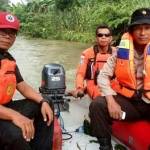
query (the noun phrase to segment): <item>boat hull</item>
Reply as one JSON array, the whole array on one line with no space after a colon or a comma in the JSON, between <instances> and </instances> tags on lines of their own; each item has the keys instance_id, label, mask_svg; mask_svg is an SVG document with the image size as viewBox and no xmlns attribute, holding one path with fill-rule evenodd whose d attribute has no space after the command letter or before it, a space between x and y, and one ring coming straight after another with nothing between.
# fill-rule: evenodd
<instances>
[{"instance_id":1,"label":"boat hull","mask_svg":"<svg viewBox=\"0 0 150 150\"><path fill-rule=\"evenodd\" d=\"M121 121L117 121L115 122L114 122L112 130L113 130L113 136L114 136L126 145L132 150L150 150L150 122L144 121L140 121L132 123L125 122Z\"/></svg>"}]
</instances>

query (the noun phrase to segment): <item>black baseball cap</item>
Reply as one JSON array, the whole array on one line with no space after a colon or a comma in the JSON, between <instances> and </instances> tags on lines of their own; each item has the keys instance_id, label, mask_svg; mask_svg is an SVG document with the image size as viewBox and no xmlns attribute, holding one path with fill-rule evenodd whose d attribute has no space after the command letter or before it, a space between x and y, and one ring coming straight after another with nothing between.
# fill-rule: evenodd
<instances>
[{"instance_id":1,"label":"black baseball cap","mask_svg":"<svg viewBox=\"0 0 150 150\"><path fill-rule=\"evenodd\" d=\"M129 26L129 28L133 27L134 25L149 24L150 24L150 9L148 8L142 8L135 10L131 16L131 20Z\"/></svg>"}]
</instances>

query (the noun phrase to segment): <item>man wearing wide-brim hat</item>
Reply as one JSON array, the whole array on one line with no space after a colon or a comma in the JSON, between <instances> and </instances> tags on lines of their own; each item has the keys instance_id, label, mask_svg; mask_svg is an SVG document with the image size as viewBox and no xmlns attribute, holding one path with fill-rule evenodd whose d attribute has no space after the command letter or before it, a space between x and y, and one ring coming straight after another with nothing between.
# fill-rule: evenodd
<instances>
[{"instance_id":1,"label":"man wearing wide-brim hat","mask_svg":"<svg viewBox=\"0 0 150 150\"><path fill-rule=\"evenodd\" d=\"M91 126L93 135L97 137L100 144L100 150L112 150L111 139L111 128L113 120L118 120L135 121L143 119L150 120L150 8L140 8L133 12L130 23L128 28L128 32L123 35L119 44L117 53L108 59L107 63L104 66L100 72L98 78L98 84L101 88L102 92L102 96L101 99L93 101L90 106L90 110ZM110 80L112 76L116 76L116 84L113 85L112 89L110 85Z\"/></svg>"}]
</instances>

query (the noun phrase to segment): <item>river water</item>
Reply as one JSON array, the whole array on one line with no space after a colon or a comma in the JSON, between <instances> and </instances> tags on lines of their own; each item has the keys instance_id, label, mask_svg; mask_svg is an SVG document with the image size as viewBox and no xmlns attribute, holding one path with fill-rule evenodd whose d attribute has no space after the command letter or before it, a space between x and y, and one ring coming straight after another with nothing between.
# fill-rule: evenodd
<instances>
[{"instance_id":1,"label":"river water","mask_svg":"<svg viewBox=\"0 0 150 150\"><path fill-rule=\"evenodd\" d=\"M72 89L74 88L74 84L76 68L79 62L81 52L85 49L90 46L89 44L85 44L77 42L60 41L54 40L33 39L28 39L24 37L17 37L16 41L12 47L11 46L10 52L16 59L18 65L22 75L25 81L27 81L31 86L37 90L38 90L39 87L41 83L41 75L42 69L45 64L54 63L62 64L66 72L66 83L67 89Z\"/></svg>"}]
</instances>

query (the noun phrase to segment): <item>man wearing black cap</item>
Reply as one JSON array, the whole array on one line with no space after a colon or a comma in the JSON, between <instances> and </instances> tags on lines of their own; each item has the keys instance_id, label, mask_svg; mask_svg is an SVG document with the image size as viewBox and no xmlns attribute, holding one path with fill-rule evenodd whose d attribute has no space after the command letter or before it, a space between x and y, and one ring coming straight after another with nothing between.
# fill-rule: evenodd
<instances>
[{"instance_id":1,"label":"man wearing black cap","mask_svg":"<svg viewBox=\"0 0 150 150\"><path fill-rule=\"evenodd\" d=\"M142 8L136 10L132 15L130 24L128 30L128 32L123 35L116 54L109 58L107 62L103 68L100 72L98 76L98 85L101 87L102 95L101 99L98 99L92 102L90 106L90 114L91 122L92 134L97 137L100 144L100 150L112 150L111 139L111 126L113 120L121 120L123 119L127 121L135 121L143 119L150 120L150 8ZM116 84L111 86L110 85L110 80L115 74L116 80Z\"/></svg>"}]
</instances>

